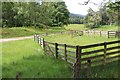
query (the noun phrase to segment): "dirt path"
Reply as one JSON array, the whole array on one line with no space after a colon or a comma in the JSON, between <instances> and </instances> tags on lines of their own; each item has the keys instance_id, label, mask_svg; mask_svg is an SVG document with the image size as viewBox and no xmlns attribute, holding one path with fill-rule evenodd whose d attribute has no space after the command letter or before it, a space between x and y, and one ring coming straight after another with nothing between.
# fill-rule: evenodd
<instances>
[{"instance_id":1,"label":"dirt path","mask_svg":"<svg viewBox=\"0 0 120 80\"><path fill-rule=\"evenodd\" d=\"M26 39L33 38L33 36L27 36L25 37L21 37L13 38L1 39L0 38L0 43L3 42L13 41Z\"/></svg>"}]
</instances>

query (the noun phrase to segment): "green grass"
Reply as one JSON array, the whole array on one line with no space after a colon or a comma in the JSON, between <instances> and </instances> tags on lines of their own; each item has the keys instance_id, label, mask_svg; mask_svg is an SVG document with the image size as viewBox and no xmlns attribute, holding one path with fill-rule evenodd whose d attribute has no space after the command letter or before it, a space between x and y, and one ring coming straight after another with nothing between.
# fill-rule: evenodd
<instances>
[{"instance_id":1,"label":"green grass","mask_svg":"<svg viewBox=\"0 0 120 80\"><path fill-rule=\"evenodd\" d=\"M64 27L60 28L62 27L54 27L56 28L53 27L48 29L44 29L36 28L36 29L32 27L14 27L12 28L4 28L0 30L2 33L2 38L8 38L17 37L30 36L35 34L36 33L40 34L44 33L48 33L55 32L63 31L66 29Z\"/></svg>"},{"instance_id":2,"label":"green grass","mask_svg":"<svg viewBox=\"0 0 120 80\"><path fill-rule=\"evenodd\" d=\"M88 28L87 28L83 25L85 24L70 24L70 25L62 27L51 27L47 29L36 28L36 29L33 27L20 27L6 28L0 29L0 32L2 32L2 38L9 38L14 37L29 36L34 35L36 33L40 34L43 33L50 33L63 31L70 30L93 30ZM118 26L111 25L113 26L105 25L107 26L103 26L96 28L93 29L97 30L118 30Z\"/></svg>"},{"instance_id":3,"label":"green grass","mask_svg":"<svg viewBox=\"0 0 120 80\"><path fill-rule=\"evenodd\" d=\"M97 28L94 29L97 30L110 30L114 31L118 30L118 26L112 25L113 26L107 25L103 26L101 26Z\"/></svg>"},{"instance_id":4,"label":"green grass","mask_svg":"<svg viewBox=\"0 0 120 80\"><path fill-rule=\"evenodd\" d=\"M12 28L3 28L2 31L2 38L6 38L17 37L26 36L30 36L34 34L36 34L34 33L39 31L32 29L33 28L20 27L14 27ZM42 33L42 31L38 32L40 33Z\"/></svg>"},{"instance_id":5,"label":"green grass","mask_svg":"<svg viewBox=\"0 0 120 80\"><path fill-rule=\"evenodd\" d=\"M23 78L52 78L52 77L54 78L71 77L72 73L70 68L68 64L61 60L57 59L56 59L53 57L47 56L49 55L44 55L43 49L35 42L34 43L33 39L25 39L27 40L23 40L11 42L7 42L3 43L3 47L2 51L3 49L2 58L2 64L1 63L0 65L2 65L2 70L3 70L2 73L3 78L15 78L18 73L20 73L20 77Z\"/></svg>"},{"instance_id":6,"label":"green grass","mask_svg":"<svg viewBox=\"0 0 120 80\"><path fill-rule=\"evenodd\" d=\"M69 34L63 34L59 35L61 34L55 34L57 35L49 36L44 36L45 40L52 42L55 42L63 44L67 44L76 46L77 45L81 45L79 46L84 45L93 44L97 43L110 41L115 40L117 40L117 38L108 38L104 36L105 37L93 36L86 36L88 35L81 36L71 37L71 35Z\"/></svg>"},{"instance_id":7,"label":"green grass","mask_svg":"<svg viewBox=\"0 0 120 80\"><path fill-rule=\"evenodd\" d=\"M64 26L66 30L88 30L88 28L86 28L84 24L71 24L67 26Z\"/></svg>"},{"instance_id":8,"label":"green grass","mask_svg":"<svg viewBox=\"0 0 120 80\"><path fill-rule=\"evenodd\" d=\"M120 68L119 70L120 64L119 63L120 61L116 61L116 62L111 63L104 66L103 65L101 66L92 67L91 70L91 77L94 78L117 78L118 80L119 76L119 72ZM83 76L81 77L86 78L87 76L86 77L87 71L87 69L84 69L82 74Z\"/></svg>"},{"instance_id":9,"label":"green grass","mask_svg":"<svg viewBox=\"0 0 120 80\"><path fill-rule=\"evenodd\" d=\"M3 72L2 74L3 78L15 78L15 76L19 73L21 78L61 78L72 77L72 69L71 69L69 64L65 62L60 59L55 59L55 58L48 55L44 55L43 49L35 42L34 43L33 39L25 39L27 40L23 40L11 42L6 42L2 44L3 46L2 51L3 49L2 58L2 65L1 63ZM108 39L105 37L95 37L82 36L71 38L71 36L67 35L53 35L55 36L45 37L45 38L48 42L48 40L54 42L65 43L73 45L84 45L92 43L96 43L106 41L116 40L115 38L111 39L113 38ZM92 76L95 78L117 78L118 76L118 68L120 65L117 64L117 62L106 66L104 69L103 66L100 66L92 68ZM88 70L85 70L82 77L86 78L86 71Z\"/></svg>"},{"instance_id":10,"label":"green grass","mask_svg":"<svg viewBox=\"0 0 120 80\"><path fill-rule=\"evenodd\" d=\"M99 28L94 28L92 29L86 28L84 24L69 24L71 25L65 26L65 29L70 30L91 30L95 29L96 30L118 30L118 26L112 25L113 26L108 25L97 27Z\"/></svg>"},{"instance_id":11,"label":"green grass","mask_svg":"<svg viewBox=\"0 0 120 80\"><path fill-rule=\"evenodd\" d=\"M119 39L115 38L108 38L104 36L103 37L95 36L81 36L73 37L73 38L69 35L71 34L64 34L60 35L46 36L44 36L45 40L51 42L56 43L60 44L59 43L63 44L67 44L76 46L77 45L81 46L84 45L95 44L105 42L114 41ZM92 77L95 78L118 78L118 72L119 68L118 68L120 65L119 66L117 60L116 62L109 65L108 63L106 66L102 66L94 67L92 69ZM101 46L99 47L91 48L89 50L89 48L81 51L85 52L92 51L94 50L103 49L103 46ZM82 77L86 78L87 70L83 70ZM99 52L101 53L91 54L90 53L89 57L91 56L100 55L98 54L103 54L103 52ZM111 47L116 46L119 44L115 44L107 46L108 48ZM75 48L74 50L67 48L67 50L74 51L75 53ZM68 55L75 56L75 54L71 54L67 53ZM82 58L84 57L88 57L88 55L86 56L82 56ZM96 58L99 59L101 58ZM108 50L107 52L109 52Z\"/></svg>"}]
</instances>

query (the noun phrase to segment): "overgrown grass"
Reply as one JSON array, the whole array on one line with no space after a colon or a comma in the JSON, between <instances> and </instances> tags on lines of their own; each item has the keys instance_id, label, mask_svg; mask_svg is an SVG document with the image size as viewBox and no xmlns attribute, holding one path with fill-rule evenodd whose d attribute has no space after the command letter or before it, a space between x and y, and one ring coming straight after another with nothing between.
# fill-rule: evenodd
<instances>
[{"instance_id":1,"label":"overgrown grass","mask_svg":"<svg viewBox=\"0 0 120 80\"><path fill-rule=\"evenodd\" d=\"M71 68L70 70L69 64L68 64L61 60L57 59L56 59L53 57L47 56L49 55L44 55L43 49L36 43L31 39L25 39L27 40L22 40L18 41L10 42L3 43L2 64L1 63L0 65L2 65L2 71L3 69L2 74L3 78L15 78L18 73L19 73L21 78L58 78L67 77L71 77L72 73Z\"/></svg>"}]
</instances>

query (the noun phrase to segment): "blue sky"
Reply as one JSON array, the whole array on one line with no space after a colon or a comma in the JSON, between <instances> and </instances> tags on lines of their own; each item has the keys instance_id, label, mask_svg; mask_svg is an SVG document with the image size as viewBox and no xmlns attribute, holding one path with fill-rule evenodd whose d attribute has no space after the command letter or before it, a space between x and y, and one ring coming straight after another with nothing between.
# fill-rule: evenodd
<instances>
[{"instance_id":1,"label":"blue sky","mask_svg":"<svg viewBox=\"0 0 120 80\"><path fill-rule=\"evenodd\" d=\"M85 3L83 2L88 0L63 0L66 4L69 11L72 13L86 15L87 14L87 10L88 10L90 6L94 11L98 11L98 5L97 6L91 3L90 3L87 5L80 5L77 3ZM102 1L103 3L103 0L89 0L92 2L97 3L95 4L101 4Z\"/></svg>"}]
</instances>

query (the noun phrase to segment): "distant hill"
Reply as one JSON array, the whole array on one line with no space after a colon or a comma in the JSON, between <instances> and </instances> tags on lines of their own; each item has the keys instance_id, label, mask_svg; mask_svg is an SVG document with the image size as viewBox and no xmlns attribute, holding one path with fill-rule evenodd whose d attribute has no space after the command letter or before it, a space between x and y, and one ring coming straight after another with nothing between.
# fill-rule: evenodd
<instances>
[{"instance_id":1,"label":"distant hill","mask_svg":"<svg viewBox=\"0 0 120 80\"><path fill-rule=\"evenodd\" d=\"M69 13L71 14L68 16L70 16L69 21L70 24L83 24L83 20L85 16L80 14Z\"/></svg>"},{"instance_id":2,"label":"distant hill","mask_svg":"<svg viewBox=\"0 0 120 80\"><path fill-rule=\"evenodd\" d=\"M84 15L78 14L70 13L70 17L81 17L81 18L86 16Z\"/></svg>"}]
</instances>

